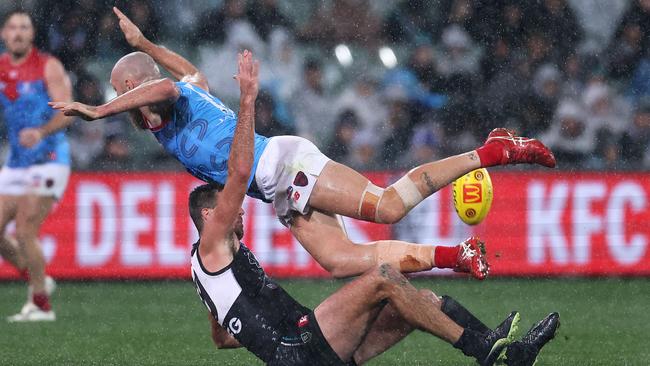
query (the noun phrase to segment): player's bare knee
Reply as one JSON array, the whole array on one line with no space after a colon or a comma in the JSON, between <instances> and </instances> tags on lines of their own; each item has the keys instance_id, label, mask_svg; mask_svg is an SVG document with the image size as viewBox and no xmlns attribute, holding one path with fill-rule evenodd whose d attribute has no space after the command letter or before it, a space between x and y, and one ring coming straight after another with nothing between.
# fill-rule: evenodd
<instances>
[{"instance_id":1,"label":"player's bare knee","mask_svg":"<svg viewBox=\"0 0 650 366\"><path fill-rule=\"evenodd\" d=\"M405 208L398 195L392 189L387 189L384 195L382 200L381 205L378 209L377 215L379 219L378 221L382 223L390 224L394 224L398 222L405 216L406 212Z\"/></svg>"}]
</instances>

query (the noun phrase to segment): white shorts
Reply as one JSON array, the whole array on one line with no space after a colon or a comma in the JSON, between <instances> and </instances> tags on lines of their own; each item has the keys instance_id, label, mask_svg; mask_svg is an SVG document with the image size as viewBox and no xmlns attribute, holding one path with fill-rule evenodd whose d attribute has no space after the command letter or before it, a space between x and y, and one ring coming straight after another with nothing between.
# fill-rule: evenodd
<instances>
[{"instance_id":1,"label":"white shorts","mask_svg":"<svg viewBox=\"0 0 650 366\"><path fill-rule=\"evenodd\" d=\"M308 202L313 189L320 174L325 166L330 160L309 140L296 136L279 136L270 138L265 150L260 157L255 174L256 184L267 200L272 200L277 215L283 224L289 226L293 212L305 215L309 210Z\"/></svg>"},{"instance_id":2,"label":"white shorts","mask_svg":"<svg viewBox=\"0 0 650 366\"><path fill-rule=\"evenodd\" d=\"M68 182L70 174L70 168L68 165L51 163L35 165L23 168L14 168L3 166L0 170L0 194L5 195L19 196L28 194L32 194L40 196L52 196L59 200L62 197Z\"/></svg>"}]
</instances>

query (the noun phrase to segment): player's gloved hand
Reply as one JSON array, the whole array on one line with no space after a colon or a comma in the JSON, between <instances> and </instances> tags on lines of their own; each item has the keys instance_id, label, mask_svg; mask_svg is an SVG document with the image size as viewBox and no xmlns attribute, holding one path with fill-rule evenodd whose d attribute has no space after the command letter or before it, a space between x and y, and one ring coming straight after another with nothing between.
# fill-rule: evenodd
<instances>
[{"instance_id":1,"label":"player's gloved hand","mask_svg":"<svg viewBox=\"0 0 650 366\"><path fill-rule=\"evenodd\" d=\"M140 29L124 14L116 7L113 7L113 10L119 20L119 25L124 35L126 40L131 46L135 48L139 48L142 44L145 38Z\"/></svg>"},{"instance_id":2,"label":"player's gloved hand","mask_svg":"<svg viewBox=\"0 0 650 366\"><path fill-rule=\"evenodd\" d=\"M48 105L57 110L61 111L64 115L69 116L77 116L87 121L95 120L101 118L101 117L97 110L97 107L86 105L82 103L76 102L49 102Z\"/></svg>"},{"instance_id":3,"label":"player's gloved hand","mask_svg":"<svg viewBox=\"0 0 650 366\"><path fill-rule=\"evenodd\" d=\"M38 128L25 128L19 131L19 140L20 144L28 148L30 148L37 144L42 140L43 136L43 132Z\"/></svg>"},{"instance_id":4,"label":"player's gloved hand","mask_svg":"<svg viewBox=\"0 0 650 366\"><path fill-rule=\"evenodd\" d=\"M253 59L252 52L245 49L243 53L238 53L238 73L233 77L238 81L242 98L250 98L254 101L258 95L259 87L259 62Z\"/></svg>"}]
</instances>

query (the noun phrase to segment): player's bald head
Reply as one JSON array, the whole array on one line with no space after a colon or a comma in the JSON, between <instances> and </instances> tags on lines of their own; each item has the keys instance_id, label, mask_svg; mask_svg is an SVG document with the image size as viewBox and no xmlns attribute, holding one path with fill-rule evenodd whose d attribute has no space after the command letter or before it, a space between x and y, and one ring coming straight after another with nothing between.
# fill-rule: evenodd
<instances>
[{"instance_id":1,"label":"player's bald head","mask_svg":"<svg viewBox=\"0 0 650 366\"><path fill-rule=\"evenodd\" d=\"M116 62L111 73L111 83L119 95L149 80L160 78L160 71L154 60L148 54L141 52L134 52L124 56Z\"/></svg>"}]
</instances>

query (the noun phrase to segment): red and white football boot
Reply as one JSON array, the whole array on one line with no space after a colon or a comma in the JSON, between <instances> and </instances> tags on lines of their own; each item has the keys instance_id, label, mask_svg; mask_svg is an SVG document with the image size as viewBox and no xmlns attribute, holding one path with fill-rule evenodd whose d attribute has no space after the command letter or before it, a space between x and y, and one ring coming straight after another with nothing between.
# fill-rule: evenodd
<instances>
[{"instance_id":1,"label":"red and white football boot","mask_svg":"<svg viewBox=\"0 0 650 366\"><path fill-rule=\"evenodd\" d=\"M486 278L489 272L489 266L486 255L485 244L476 237L471 237L459 244L460 247L458 253L456 266L452 269L456 272L469 273L478 280L482 280Z\"/></svg>"},{"instance_id":2,"label":"red and white football boot","mask_svg":"<svg viewBox=\"0 0 650 366\"><path fill-rule=\"evenodd\" d=\"M497 144L501 145L502 153L500 161L495 162L500 165L527 163L530 164L539 164L546 167L553 168L556 166L556 160L550 149L537 139L522 137L516 135L514 131L503 128L495 128L489 135L483 147L485 147L489 144Z\"/></svg>"}]
</instances>

